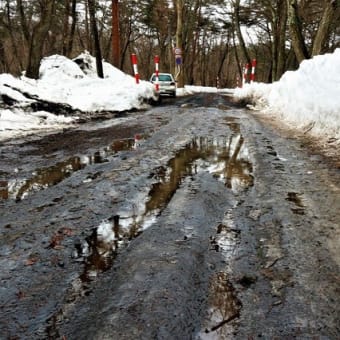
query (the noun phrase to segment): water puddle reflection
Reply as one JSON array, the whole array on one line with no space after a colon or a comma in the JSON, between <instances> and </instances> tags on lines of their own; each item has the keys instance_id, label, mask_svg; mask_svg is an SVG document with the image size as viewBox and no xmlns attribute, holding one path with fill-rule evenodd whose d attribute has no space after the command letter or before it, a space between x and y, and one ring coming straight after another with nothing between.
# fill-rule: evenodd
<instances>
[{"instance_id":1,"label":"water puddle reflection","mask_svg":"<svg viewBox=\"0 0 340 340\"><path fill-rule=\"evenodd\" d=\"M217 179L223 181L226 186L234 191L238 191L246 189L253 186L252 165L249 159L248 151L244 144L243 136L239 136L227 138L215 138L199 137L192 140L184 149L180 150L174 158L170 160L167 168L160 168L155 176L159 180L153 187L150 193L150 199L147 203L147 209L151 210L157 207L166 205L178 188L186 176L193 176L201 172L209 172Z\"/></svg>"},{"instance_id":2,"label":"water puddle reflection","mask_svg":"<svg viewBox=\"0 0 340 340\"><path fill-rule=\"evenodd\" d=\"M233 328L229 328L228 324L240 316L240 313L242 305L236 295L235 290L231 283L229 282L227 274L224 272L218 272L211 278L209 288L209 296L208 301L209 309L207 313L206 321L203 330L198 334L197 338L202 340L213 339L227 339L232 338L233 332Z\"/></svg>"},{"instance_id":3,"label":"water puddle reflection","mask_svg":"<svg viewBox=\"0 0 340 340\"><path fill-rule=\"evenodd\" d=\"M73 254L74 260L84 264L83 273L73 281L70 290L70 307L78 297L90 294L90 282L96 279L100 273L104 272L111 268L120 249L127 246L131 240L139 235L147 228L154 223L167 205L186 177L193 177L201 172L209 172L212 176L212 180L219 180L223 182L228 190L236 191L245 190L253 185L252 167L247 149L237 127L233 125L233 133L231 137L210 138L206 137L196 137L184 148L178 151L174 158L169 161L167 166L156 168L150 175L155 181L150 190L148 199L145 204L134 204L130 214L115 215L101 222L83 242L77 240ZM211 281L210 311L211 321L207 326L204 336L225 330L223 326L238 316L241 307L233 288L226 277L226 273L218 273ZM215 251L221 251L226 258L235 245L239 232L224 224L217 226L217 238L211 242L212 246L215 241L218 246ZM49 326L47 331L55 330L55 325L65 312L61 310L48 321ZM231 225L227 214L225 222Z\"/></svg>"},{"instance_id":4,"label":"water puddle reflection","mask_svg":"<svg viewBox=\"0 0 340 340\"><path fill-rule=\"evenodd\" d=\"M76 243L76 252L75 257L80 256L85 256L85 265L84 270L80 277L82 282L87 282L96 277L99 272L103 272L111 267L116 256L119 244L122 240L122 238L119 234L119 216L116 215L106 221L104 221L95 229L93 231L91 235L85 239L85 242L81 245Z\"/></svg>"},{"instance_id":5,"label":"water puddle reflection","mask_svg":"<svg viewBox=\"0 0 340 340\"><path fill-rule=\"evenodd\" d=\"M79 255L85 257L85 268L82 276L83 280L89 280L112 266L112 260L119 248L128 244L131 239L137 236L153 223L167 205L186 177L192 177L201 172L211 173L212 177L223 182L228 189L237 192L248 189L253 184L252 167L244 141L241 135L235 135L229 138L217 138L199 137L195 138L184 148L178 151L174 158L169 161L166 167L160 167L154 170L151 177L158 182L153 184L149 193L149 197L145 204L134 205L130 216L121 214L110 218L97 227L91 236L87 239ZM220 243L221 249L227 246L229 237L231 237L230 242L234 242L234 233L225 233L221 231L219 237L224 239Z\"/></svg>"},{"instance_id":6,"label":"water puddle reflection","mask_svg":"<svg viewBox=\"0 0 340 340\"><path fill-rule=\"evenodd\" d=\"M49 167L41 169L37 169L33 174L32 178L28 179L23 179L1 180L0 183L0 199L12 199L19 201L25 198L32 193L48 188L59 183L73 174L73 173L82 169L89 165L102 163L106 162L108 157L120 151L125 151L133 149L136 142L134 138L129 139L115 140L111 145L100 150L91 155L77 156L73 157Z\"/></svg>"}]
</instances>

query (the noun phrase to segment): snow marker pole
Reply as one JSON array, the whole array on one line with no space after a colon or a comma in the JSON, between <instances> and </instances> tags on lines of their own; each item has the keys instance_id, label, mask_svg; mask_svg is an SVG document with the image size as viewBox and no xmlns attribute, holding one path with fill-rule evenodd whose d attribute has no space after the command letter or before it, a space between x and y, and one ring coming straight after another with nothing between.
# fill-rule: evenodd
<instances>
[{"instance_id":1,"label":"snow marker pole","mask_svg":"<svg viewBox=\"0 0 340 340\"><path fill-rule=\"evenodd\" d=\"M249 66L248 62L246 65L245 63L245 66L243 70L243 81L242 85L245 85L243 84L247 83L248 72L250 64Z\"/></svg>"},{"instance_id":2,"label":"snow marker pole","mask_svg":"<svg viewBox=\"0 0 340 340\"><path fill-rule=\"evenodd\" d=\"M140 134L135 134L134 139L134 148L138 148L139 147L141 143L142 137Z\"/></svg>"},{"instance_id":3,"label":"snow marker pole","mask_svg":"<svg viewBox=\"0 0 340 340\"><path fill-rule=\"evenodd\" d=\"M139 76L137 62L137 55L135 54L131 54L131 61L133 65L133 68L135 76L136 84L139 84Z\"/></svg>"},{"instance_id":4,"label":"snow marker pole","mask_svg":"<svg viewBox=\"0 0 340 340\"><path fill-rule=\"evenodd\" d=\"M251 77L250 81L252 84L255 80L255 75L256 63L257 63L256 59L253 59L252 62Z\"/></svg>"},{"instance_id":5,"label":"snow marker pole","mask_svg":"<svg viewBox=\"0 0 340 340\"><path fill-rule=\"evenodd\" d=\"M155 68L156 81L155 82L156 91L159 92L159 63L160 59L158 55L157 54L154 58Z\"/></svg>"}]
</instances>

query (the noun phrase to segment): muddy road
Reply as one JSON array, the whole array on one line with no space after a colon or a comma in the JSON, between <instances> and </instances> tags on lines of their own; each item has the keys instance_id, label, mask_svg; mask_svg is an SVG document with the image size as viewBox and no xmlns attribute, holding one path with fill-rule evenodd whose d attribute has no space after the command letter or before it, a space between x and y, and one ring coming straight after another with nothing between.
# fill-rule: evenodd
<instances>
[{"instance_id":1,"label":"muddy road","mask_svg":"<svg viewBox=\"0 0 340 340\"><path fill-rule=\"evenodd\" d=\"M3 142L0 147L0 339L294 339L338 339L340 334L340 278L339 274L340 174L338 167L313 149L304 141L266 124L262 118L232 103L228 97L216 94L203 94L190 97L164 100L162 104L143 112L128 113L117 117L85 122L63 133L43 134Z\"/></svg>"}]
</instances>

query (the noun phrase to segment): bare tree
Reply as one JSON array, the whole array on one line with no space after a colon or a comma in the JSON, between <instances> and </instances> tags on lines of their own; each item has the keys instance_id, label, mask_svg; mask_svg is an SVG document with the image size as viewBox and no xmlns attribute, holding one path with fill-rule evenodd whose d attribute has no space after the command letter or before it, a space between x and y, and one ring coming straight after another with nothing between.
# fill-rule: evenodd
<instances>
[{"instance_id":1,"label":"bare tree","mask_svg":"<svg viewBox=\"0 0 340 340\"><path fill-rule=\"evenodd\" d=\"M312 56L314 56L322 53L329 38L331 28L334 18L339 25L340 9L340 2L336 0L325 0L325 7L323 13L315 38L313 42Z\"/></svg>"},{"instance_id":2,"label":"bare tree","mask_svg":"<svg viewBox=\"0 0 340 340\"><path fill-rule=\"evenodd\" d=\"M271 39L270 43L271 45L271 63L272 61L271 80L274 81L279 80L285 70L286 53L285 49L286 41L287 19L287 4L286 0L277 0L273 1L263 0L261 2L265 19L268 23L269 35Z\"/></svg>"},{"instance_id":3,"label":"bare tree","mask_svg":"<svg viewBox=\"0 0 340 340\"><path fill-rule=\"evenodd\" d=\"M63 37L63 42L62 51L63 55L68 56L70 56L72 52L75 33L76 28L77 16L76 8L77 0L65 0L65 10L62 37ZM71 17L71 23L70 25L69 21Z\"/></svg>"},{"instance_id":4,"label":"bare tree","mask_svg":"<svg viewBox=\"0 0 340 340\"><path fill-rule=\"evenodd\" d=\"M24 36L29 49L26 72L26 76L32 78L37 79L39 76L39 69L41 60L43 56L43 51L46 39L49 31L52 24L55 11L55 0L41 0L38 5L36 9L40 12L35 13L36 18L35 23L32 24L32 29L29 28L29 22L27 18L26 18L24 5L22 0L17 0L17 4L22 30Z\"/></svg>"},{"instance_id":5,"label":"bare tree","mask_svg":"<svg viewBox=\"0 0 340 340\"><path fill-rule=\"evenodd\" d=\"M304 59L309 58L309 54L305 43L302 31L302 25L300 17L298 11L298 5L297 0L287 0L288 12L288 22L291 39L292 45L298 62L301 63Z\"/></svg>"},{"instance_id":6,"label":"bare tree","mask_svg":"<svg viewBox=\"0 0 340 340\"><path fill-rule=\"evenodd\" d=\"M234 27L239 44L242 55L243 58L245 62L249 64L251 63L251 59L247 50L245 42L241 31L240 14L240 0L232 0L234 12L233 11Z\"/></svg>"},{"instance_id":7,"label":"bare tree","mask_svg":"<svg viewBox=\"0 0 340 340\"><path fill-rule=\"evenodd\" d=\"M118 68L120 67L120 39L119 18L119 5L118 0L112 0L112 57L113 65Z\"/></svg>"},{"instance_id":8,"label":"bare tree","mask_svg":"<svg viewBox=\"0 0 340 340\"><path fill-rule=\"evenodd\" d=\"M161 69L170 70L174 63L173 44L182 49L182 61L185 66L177 69L181 71L178 78L179 83L215 85L218 76L222 84L235 84L235 80L241 77L240 63L250 62L252 58L258 58L257 79L261 81L277 81L287 69L295 69L302 60L321 53L332 52L339 44L339 32L340 4L338 0L172 0L172 4L167 0L103 0L2 0L0 8L0 70L19 75L26 67L28 77L38 78L39 74L40 59L45 55L60 53L69 57L86 49L96 56L97 69L101 75L102 65L102 56L112 60L113 64L126 72L131 72L129 53L138 53L141 77L148 77L153 70L153 55L161 55ZM242 27L255 28L257 33L257 39L245 41ZM80 21L77 17L78 5L84 9L84 20Z\"/></svg>"},{"instance_id":9,"label":"bare tree","mask_svg":"<svg viewBox=\"0 0 340 340\"><path fill-rule=\"evenodd\" d=\"M88 4L90 19L92 35L94 41L96 60L97 73L98 77L103 78L104 78L103 68L102 61L102 57L99 38L96 19L96 5L95 0L88 0Z\"/></svg>"},{"instance_id":10,"label":"bare tree","mask_svg":"<svg viewBox=\"0 0 340 340\"><path fill-rule=\"evenodd\" d=\"M176 3L177 22L176 35L176 47L183 51L183 10L184 4L183 0L177 0ZM184 74L181 65L179 65L178 79L177 79L179 88L180 87L184 87Z\"/></svg>"}]
</instances>

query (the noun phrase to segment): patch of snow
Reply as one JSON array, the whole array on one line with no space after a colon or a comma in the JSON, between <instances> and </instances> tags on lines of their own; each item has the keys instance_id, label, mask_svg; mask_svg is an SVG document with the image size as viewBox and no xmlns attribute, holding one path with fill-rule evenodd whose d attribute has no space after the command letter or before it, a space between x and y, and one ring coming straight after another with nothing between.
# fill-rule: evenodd
<instances>
[{"instance_id":1,"label":"patch of snow","mask_svg":"<svg viewBox=\"0 0 340 340\"><path fill-rule=\"evenodd\" d=\"M308 131L316 137L324 139L334 139L340 142L340 73L336 70L340 70L340 49L336 49L334 53L316 56L313 58L302 62L298 70L286 72L279 81L269 84L258 83L246 84L243 88L239 88L234 91L235 98L248 98L255 103L254 108L274 115L278 118L283 120L293 127L304 131Z\"/></svg>"}]
</instances>

